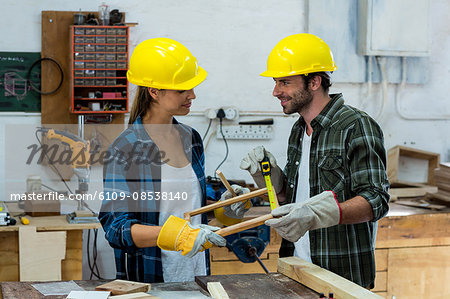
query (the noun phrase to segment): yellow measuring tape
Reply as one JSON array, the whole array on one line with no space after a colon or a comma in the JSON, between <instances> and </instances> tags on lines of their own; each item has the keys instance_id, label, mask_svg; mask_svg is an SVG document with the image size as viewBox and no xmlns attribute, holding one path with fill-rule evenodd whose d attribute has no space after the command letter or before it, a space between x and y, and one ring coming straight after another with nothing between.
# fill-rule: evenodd
<instances>
[{"instance_id":1,"label":"yellow measuring tape","mask_svg":"<svg viewBox=\"0 0 450 299\"><path fill-rule=\"evenodd\" d=\"M275 192L273 190L271 181L270 177L271 171L271 167L269 159L267 157L263 157L265 158L260 162L261 166L262 173L265 179L266 186L267 188L268 194L271 210L272 210L278 207L278 203Z\"/></svg>"}]
</instances>

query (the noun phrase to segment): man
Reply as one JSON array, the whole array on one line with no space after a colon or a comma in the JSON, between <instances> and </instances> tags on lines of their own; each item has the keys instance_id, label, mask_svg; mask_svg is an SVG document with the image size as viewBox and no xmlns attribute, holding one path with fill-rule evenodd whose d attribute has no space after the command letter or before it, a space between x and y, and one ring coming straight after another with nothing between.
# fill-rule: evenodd
<instances>
[{"instance_id":1,"label":"man","mask_svg":"<svg viewBox=\"0 0 450 299\"><path fill-rule=\"evenodd\" d=\"M272 210L272 215L277 218L267 221L266 225L274 227L283 238L280 250L280 257L295 255L336 273L364 287L373 287L375 276L375 262L374 255L377 221L387 214L389 197L388 191L389 185L386 173L386 156L382 131L377 123L365 113L352 107L345 105L342 94L327 94L331 85L330 75L336 68L331 50L323 40L311 34L297 34L286 37L277 44L268 57L267 70L260 76L273 77L275 84L273 95L280 100L284 114L300 113L299 119L292 128L287 151L287 163L283 172L276 164L275 158L261 146L252 150L241 162L241 168L249 171L260 188L265 186L258 163L266 156L270 159L272 166L272 181L282 207Z\"/></svg>"}]
</instances>

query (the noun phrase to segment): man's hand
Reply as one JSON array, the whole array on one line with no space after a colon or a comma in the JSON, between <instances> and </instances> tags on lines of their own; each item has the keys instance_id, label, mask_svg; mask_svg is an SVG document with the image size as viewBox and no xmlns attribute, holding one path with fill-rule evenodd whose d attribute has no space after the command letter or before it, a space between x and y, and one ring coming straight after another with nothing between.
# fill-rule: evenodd
<instances>
[{"instance_id":1,"label":"man's hand","mask_svg":"<svg viewBox=\"0 0 450 299\"><path fill-rule=\"evenodd\" d=\"M281 217L265 221L265 224L272 227L285 239L292 242L298 241L307 231L322 228L330 227L339 224L341 219L341 212L340 207L332 191L324 191L303 203L289 204L274 209L271 213L274 217Z\"/></svg>"},{"instance_id":2,"label":"man's hand","mask_svg":"<svg viewBox=\"0 0 450 299\"><path fill-rule=\"evenodd\" d=\"M250 200L245 200L247 201L239 202L235 203L231 205L223 207L224 209L224 215L228 217L233 218L242 219L245 213L250 209L252 205ZM247 188L242 187L235 184L231 186L236 195L239 196L250 192L251 191ZM227 191L222 194L220 200L221 201L223 201L232 198L233 196L230 191L227 190Z\"/></svg>"},{"instance_id":3,"label":"man's hand","mask_svg":"<svg viewBox=\"0 0 450 299\"><path fill-rule=\"evenodd\" d=\"M235 203L229 206L221 207L214 210L214 214L216 219L224 225L226 226L230 226L241 222L244 215L252 206L250 200L245 200L247 201ZM233 190L238 196L250 192L249 188L244 188L238 185L232 185ZM232 194L228 190L222 194L220 201L226 200L232 197Z\"/></svg>"},{"instance_id":4,"label":"man's hand","mask_svg":"<svg viewBox=\"0 0 450 299\"><path fill-rule=\"evenodd\" d=\"M276 193L278 193L282 190L284 182L284 174L280 167L277 164L275 157L269 152L265 150L263 146L258 146L249 152L242 160L240 166L241 169L249 171L258 187L262 188L266 187L265 180L262 174L260 163L264 158L266 155L270 161L271 167L271 180Z\"/></svg>"},{"instance_id":5,"label":"man's hand","mask_svg":"<svg viewBox=\"0 0 450 299\"><path fill-rule=\"evenodd\" d=\"M157 244L159 248L166 250L177 251L181 250L181 254L187 257L192 257L199 252L203 251L212 247L213 245L222 246L226 246L226 240L213 232L220 228L202 224L198 225L194 225L183 219L171 215L164 224L158 236Z\"/></svg>"}]
</instances>

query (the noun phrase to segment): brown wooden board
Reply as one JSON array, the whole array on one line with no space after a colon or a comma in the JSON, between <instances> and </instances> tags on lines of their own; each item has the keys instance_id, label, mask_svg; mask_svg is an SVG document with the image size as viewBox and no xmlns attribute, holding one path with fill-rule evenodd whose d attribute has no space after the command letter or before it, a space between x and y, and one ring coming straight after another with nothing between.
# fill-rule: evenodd
<instances>
[{"instance_id":1,"label":"brown wooden board","mask_svg":"<svg viewBox=\"0 0 450 299\"><path fill-rule=\"evenodd\" d=\"M247 298L251 299L256 298L312 298L317 299L319 294L289 278L283 274L275 273L269 274L247 274L225 275L203 276L197 276L195 279L198 285L207 291L207 282L220 282L230 298L238 298L243 299Z\"/></svg>"},{"instance_id":2,"label":"brown wooden board","mask_svg":"<svg viewBox=\"0 0 450 299\"><path fill-rule=\"evenodd\" d=\"M130 281L128 281L116 279L116 280L107 283L96 287L95 290L98 291L108 291L113 295L120 295L132 293L142 292L146 292L150 290L150 284Z\"/></svg>"}]
</instances>

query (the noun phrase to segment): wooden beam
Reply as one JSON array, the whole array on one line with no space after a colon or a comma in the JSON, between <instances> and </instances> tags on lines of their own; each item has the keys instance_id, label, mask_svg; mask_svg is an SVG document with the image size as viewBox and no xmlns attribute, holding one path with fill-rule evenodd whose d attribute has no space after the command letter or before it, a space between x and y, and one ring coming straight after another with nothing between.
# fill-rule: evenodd
<instances>
[{"instance_id":1,"label":"wooden beam","mask_svg":"<svg viewBox=\"0 0 450 299\"><path fill-rule=\"evenodd\" d=\"M336 274L311 263L305 261L297 257L288 257L278 259L278 272L283 274L312 289L317 292L327 294L333 292L336 298L358 299L362 298L369 299L381 299L382 297L377 295L370 291Z\"/></svg>"},{"instance_id":2,"label":"wooden beam","mask_svg":"<svg viewBox=\"0 0 450 299\"><path fill-rule=\"evenodd\" d=\"M272 214L268 214L246 221L233 225L223 228L215 232L216 233L222 236L226 236L246 230L252 228L256 227L265 223L265 221L273 218Z\"/></svg>"},{"instance_id":3,"label":"wooden beam","mask_svg":"<svg viewBox=\"0 0 450 299\"><path fill-rule=\"evenodd\" d=\"M395 196L399 198L404 197L414 197L425 196L427 192L428 193L434 193L438 192L438 188L435 186L426 186L418 188L414 187L410 188L393 188L389 189L389 194Z\"/></svg>"},{"instance_id":4,"label":"wooden beam","mask_svg":"<svg viewBox=\"0 0 450 299\"><path fill-rule=\"evenodd\" d=\"M217 299L229 299L229 297L227 293L220 282L208 282L207 285L207 289L210 294L212 298Z\"/></svg>"},{"instance_id":5,"label":"wooden beam","mask_svg":"<svg viewBox=\"0 0 450 299\"><path fill-rule=\"evenodd\" d=\"M266 193L267 193L267 188L264 188L257 190L238 196L232 198L227 200L218 202L189 212L184 213L184 217L187 221L190 217L208 212L221 207L230 205L234 203L243 201L255 197L260 196Z\"/></svg>"},{"instance_id":6,"label":"wooden beam","mask_svg":"<svg viewBox=\"0 0 450 299\"><path fill-rule=\"evenodd\" d=\"M217 170L216 173L219 177L221 181L226 188L231 193L233 197L236 197L237 195L234 191L233 189L223 174L220 170Z\"/></svg>"}]
</instances>

